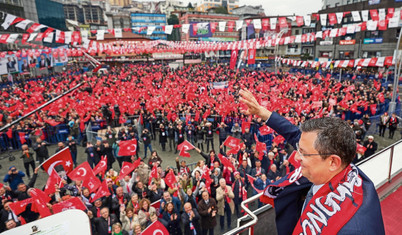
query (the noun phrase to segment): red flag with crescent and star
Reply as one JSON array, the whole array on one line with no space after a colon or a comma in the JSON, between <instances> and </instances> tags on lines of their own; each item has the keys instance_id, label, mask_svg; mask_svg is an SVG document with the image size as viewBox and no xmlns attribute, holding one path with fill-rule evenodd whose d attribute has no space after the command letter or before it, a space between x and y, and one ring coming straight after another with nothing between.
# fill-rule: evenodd
<instances>
[{"instance_id":1,"label":"red flag with crescent and star","mask_svg":"<svg viewBox=\"0 0 402 235\"><path fill-rule=\"evenodd\" d=\"M169 233L163 224L157 220L146 228L141 234L142 235L169 235Z\"/></svg>"},{"instance_id":2,"label":"red flag with crescent and star","mask_svg":"<svg viewBox=\"0 0 402 235\"><path fill-rule=\"evenodd\" d=\"M53 205L52 207L53 211L54 214L65 211L66 210L73 209L77 209L85 211L87 208L80 198L76 197L73 197L69 199Z\"/></svg>"},{"instance_id":3,"label":"red flag with crescent and star","mask_svg":"<svg viewBox=\"0 0 402 235\"><path fill-rule=\"evenodd\" d=\"M190 157L190 155L187 151L187 150L191 150L195 148L191 143L186 140L185 141L177 146L177 149L180 150L179 156L186 157Z\"/></svg>"},{"instance_id":4,"label":"red flag with crescent and star","mask_svg":"<svg viewBox=\"0 0 402 235\"><path fill-rule=\"evenodd\" d=\"M50 194L52 194L56 192L56 188L55 185L58 185L60 189L61 187L62 189L63 185L62 180L55 170L53 168L52 172L49 177L45 186L44 192L49 195Z\"/></svg>"},{"instance_id":5,"label":"red flag with crescent and star","mask_svg":"<svg viewBox=\"0 0 402 235\"><path fill-rule=\"evenodd\" d=\"M235 68L237 60L238 54L238 50L232 50L231 54L230 63L230 69L234 70L233 69Z\"/></svg>"},{"instance_id":6,"label":"red flag with crescent and star","mask_svg":"<svg viewBox=\"0 0 402 235\"><path fill-rule=\"evenodd\" d=\"M104 176L105 172L107 168L107 156L102 156L100 161L99 162L95 167L93 170L94 174L97 175L100 173L102 173L102 179Z\"/></svg>"},{"instance_id":7,"label":"red flag with crescent and star","mask_svg":"<svg viewBox=\"0 0 402 235\"><path fill-rule=\"evenodd\" d=\"M100 180L95 176L88 162L84 162L81 164L68 174L68 177L72 180L82 180L83 182L83 186L89 189L90 192L94 192L101 184Z\"/></svg>"},{"instance_id":8,"label":"red flag with crescent and star","mask_svg":"<svg viewBox=\"0 0 402 235\"><path fill-rule=\"evenodd\" d=\"M120 147L119 150L118 155L121 156L129 156L136 155L137 144L137 140L135 139L131 140L125 141L120 141L119 146Z\"/></svg>"},{"instance_id":9,"label":"red flag with crescent and star","mask_svg":"<svg viewBox=\"0 0 402 235\"><path fill-rule=\"evenodd\" d=\"M47 175L51 175L52 171L56 166L61 165L62 165L67 175L69 173L73 170L73 163L70 151L68 147L67 147L62 150L58 152L44 162L42 164L43 169L49 174Z\"/></svg>"},{"instance_id":10,"label":"red flag with crescent and star","mask_svg":"<svg viewBox=\"0 0 402 235\"><path fill-rule=\"evenodd\" d=\"M110 190L109 192L106 180L104 180L96 193L93 198L90 199L91 202L93 202L99 198L100 198L111 195Z\"/></svg>"},{"instance_id":11,"label":"red flag with crescent and star","mask_svg":"<svg viewBox=\"0 0 402 235\"><path fill-rule=\"evenodd\" d=\"M130 174L138 165L137 166L133 163L128 162L124 162L119 174L119 180L123 179L126 175ZM138 159L137 160L138 162Z\"/></svg>"}]
</instances>

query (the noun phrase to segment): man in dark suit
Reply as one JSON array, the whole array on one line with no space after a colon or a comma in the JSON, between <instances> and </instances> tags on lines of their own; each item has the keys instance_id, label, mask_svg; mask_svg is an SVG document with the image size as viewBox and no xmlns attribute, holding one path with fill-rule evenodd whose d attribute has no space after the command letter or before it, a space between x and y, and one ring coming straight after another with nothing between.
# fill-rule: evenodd
<instances>
[{"instance_id":1,"label":"man in dark suit","mask_svg":"<svg viewBox=\"0 0 402 235\"><path fill-rule=\"evenodd\" d=\"M23 63L21 65L21 72L28 72L29 70L29 65L27 61L27 59L23 59Z\"/></svg>"},{"instance_id":2,"label":"man in dark suit","mask_svg":"<svg viewBox=\"0 0 402 235\"><path fill-rule=\"evenodd\" d=\"M181 216L182 222L184 226L184 235L190 235L201 234L201 229L200 222L199 222L201 218L199 214L196 209L192 207L191 203L188 202L184 204L184 211Z\"/></svg>"},{"instance_id":3,"label":"man in dark suit","mask_svg":"<svg viewBox=\"0 0 402 235\"><path fill-rule=\"evenodd\" d=\"M202 233L203 235L207 235L209 232L209 235L213 235L214 233L214 228L217 224L216 219L217 211L217 207L215 199L209 197L209 193L205 190L202 194L202 200L199 201L198 206L198 211L201 217L201 221Z\"/></svg>"},{"instance_id":4,"label":"man in dark suit","mask_svg":"<svg viewBox=\"0 0 402 235\"><path fill-rule=\"evenodd\" d=\"M256 160L255 163L256 167L252 169L251 174L254 177L261 176L262 174L266 174L265 168L264 170L261 166L261 162L260 160Z\"/></svg>"},{"instance_id":5,"label":"man in dark suit","mask_svg":"<svg viewBox=\"0 0 402 235\"><path fill-rule=\"evenodd\" d=\"M50 65L50 61L43 53L40 57L39 67L42 68L51 66Z\"/></svg>"},{"instance_id":6,"label":"man in dark suit","mask_svg":"<svg viewBox=\"0 0 402 235\"><path fill-rule=\"evenodd\" d=\"M366 148L366 151L365 151L363 159L368 157L374 154L377 149L378 146L376 142L374 142L374 137L372 136L368 136L368 140L364 142L363 146Z\"/></svg>"},{"instance_id":7,"label":"man in dark suit","mask_svg":"<svg viewBox=\"0 0 402 235\"><path fill-rule=\"evenodd\" d=\"M244 113L258 116L265 120L267 125L285 138L287 142L297 150L296 159L302 165L291 176L283 178L277 181L266 190L260 199L267 202L274 197L277 230L278 234L302 234L304 229L309 229L310 233L319 234L385 234L379 198L372 181L359 169L352 162L356 154L356 136L354 132L346 122L339 118L319 118L311 119L303 123L299 129L277 113L268 110L259 104L251 92L244 90L240 90L240 101L246 104L249 108ZM329 201L330 209L321 206ZM346 198L338 195L343 195L347 194ZM338 198L333 200L334 196Z\"/></svg>"},{"instance_id":8,"label":"man in dark suit","mask_svg":"<svg viewBox=\"0 0 402 235\"><path fill-rule=\"evenodd\" d=\"M88 211L88 215L95 228L99 235L107 235L112 234L108 232L112 230L112 226L113 224L118 222L116 215L112 214L109 214L109 210L106 206L100 210L101 217L95 217L92 212L93 211Z\"/></svg>"},{"instance_id":9,"label":"man in dark suit","mask_svg":"<svg viewBox=\"0 0 402 235\"><path fill-rule=\"evenodd\" d=\"M15 59L11 57L6 58L8 59L8 61L6 65L7 67L7 71L8 73L15 72L17 71L15 67L16 63Z\"/></svg>"}]
</instances>

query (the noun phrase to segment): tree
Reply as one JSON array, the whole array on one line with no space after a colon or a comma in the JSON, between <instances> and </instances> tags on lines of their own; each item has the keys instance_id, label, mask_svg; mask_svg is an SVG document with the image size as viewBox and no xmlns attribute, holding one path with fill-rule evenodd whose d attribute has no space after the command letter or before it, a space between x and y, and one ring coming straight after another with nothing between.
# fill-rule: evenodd
<instances>
[{"instance_id":1,"label":"tree","mask_svg":"<svg viewBox=\"0 0 402 235\"><path fill-rule=\"evenodd\" d=\"M187 7L187 8L191 9L195 9L194 8L191 2L190 1Z\"/></svg>"},{"instance_id":2,"label":"tree","mask_svg":"<svg viewBox=\"0 0 402 235\"><path fill-rule=\"evenodd\" d=\"M222 6L218 7L214 10L215 13L222 14L229 14L227 8L226 8Z\"/></svg>"},{"instance_id":3,"label":"tree","mask_svg":"<svg viewBox=\"0 0 402 235\"><path fill-rule=\"evenodd\" d=\"M179 20L177 16L178 15L172 14L171 14L168 19L167 21L168 25L172 25L179 24Z\"/></svg>"}]
</instances>

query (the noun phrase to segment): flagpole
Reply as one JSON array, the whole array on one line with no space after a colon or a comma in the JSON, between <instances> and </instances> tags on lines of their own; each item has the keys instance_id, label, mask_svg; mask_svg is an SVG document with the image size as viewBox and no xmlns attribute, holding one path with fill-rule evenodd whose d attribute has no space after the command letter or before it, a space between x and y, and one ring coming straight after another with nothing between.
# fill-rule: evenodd
<instances>
[{"instance_id":1,"label":"flagpole","mask_svg":"<svg viewBox=\"0 0 402 235\"><path fill-rule=\"evenodd\" d=\"M28 117L42 109L47 106L51 104L68 94L82 86L85 83L80 83L71 89L65 92L53 99L47 102L34 110L23 116L8 124L0 128L0 132L9 128L13 125L17 124L18 123L24 119Z\"/></svg>"}]
</instances>

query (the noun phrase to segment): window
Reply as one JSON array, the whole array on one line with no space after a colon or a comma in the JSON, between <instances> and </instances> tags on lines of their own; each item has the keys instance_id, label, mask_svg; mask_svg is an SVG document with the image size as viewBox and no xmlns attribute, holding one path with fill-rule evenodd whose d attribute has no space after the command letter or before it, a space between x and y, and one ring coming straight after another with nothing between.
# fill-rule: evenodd
<instances>
[{"instance_id":1,"label":"window","mask_svg":"<svg viewBox=\"0 0 402 235\"><path fill-rule=\"evenodd\" d=\"M381 52L379 51L364 51L363 54L363 56L361 57L366 58L381 57Z\"/></svg>"},{"instance_id":2,"label":"window","mask_svg":"<svg viewBox=\"0 0 402 235\"><path fill-rule=\"evenodd\" d=\"M339 59L344 60L349 59L353 59L354 51L340 51L339 54Z\"/></svg>"},{"instance_id":3,"label":"window","mask_svg":"<svg viewBox=\"0 0 402 235\"><path fill-rule=\"evenodd\" d=\"M365 38L382 38L383 31L365 31L365 35L364 33Z\"/></svg>"}]
</instances>

